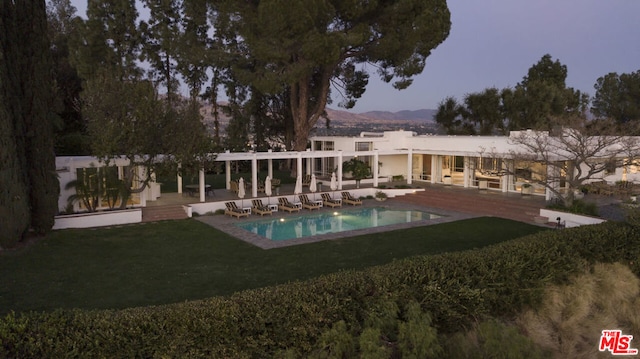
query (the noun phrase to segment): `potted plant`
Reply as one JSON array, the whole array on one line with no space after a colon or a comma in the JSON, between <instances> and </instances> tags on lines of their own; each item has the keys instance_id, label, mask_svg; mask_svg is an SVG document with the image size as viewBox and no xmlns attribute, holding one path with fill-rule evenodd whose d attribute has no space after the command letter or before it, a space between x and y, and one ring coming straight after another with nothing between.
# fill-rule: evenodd
<instances>
[{"instance_id":1,"label":"potted plant","mask_svg":"<svg viewBox=\"0 0 640 359\"><path fill-rule=\"evenodd\" d=\"M529 183L523 183L521 187L521 192L524 196L526 194L530 194L533 192L533 188L531 184Z\"/></svg>"},{"instance_id":2,"label":"potted plant","mask_svg":"<svg viewBox=\"0 0 640 359\"><path fill-rule=\"evenodd\" d=\"M350 172L352 176L356 181L356 188L360 188L360 180L371 176L371 170L369 166L364 162L356 158L353 158L343 163L343 172Z\"/></svg>"},{"instance_id":3,"label":"potted plant","mask_svg":"<svg viewBox=\"0 0 640 359\"><path fill-rule=\"evenodd\" d=\"M376 191L375 194L375 199L378 201L385 201L388 197L386 193L382 191Z\"/></svg>"}]
</instances>

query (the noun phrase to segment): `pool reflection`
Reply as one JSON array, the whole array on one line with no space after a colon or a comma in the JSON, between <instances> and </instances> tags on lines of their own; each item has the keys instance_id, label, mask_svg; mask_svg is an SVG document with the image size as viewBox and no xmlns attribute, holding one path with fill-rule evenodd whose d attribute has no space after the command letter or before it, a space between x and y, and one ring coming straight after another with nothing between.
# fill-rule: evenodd
<instances>
[{"instance_id":1,"label":"pool reflection","mask_svg":"<svg viewBox=\"0 0 640 359\"><path fill-rule=\"evenodd\" d=\"M439 218L439 215L417 210L399 210L383 208L361 208L359 209L347 210L325 213L304 215L268 220L262 220L251 222L236 223L236 226L268 239L278 241L320 235L330 233L336 233L360 229L427 220Z\"/></svg>"}]
</instances>

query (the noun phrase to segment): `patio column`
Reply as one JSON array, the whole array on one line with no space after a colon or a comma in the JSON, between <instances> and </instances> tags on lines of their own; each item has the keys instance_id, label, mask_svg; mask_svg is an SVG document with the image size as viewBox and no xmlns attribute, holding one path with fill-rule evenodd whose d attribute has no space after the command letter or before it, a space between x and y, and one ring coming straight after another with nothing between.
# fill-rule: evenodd
<instances>
[{"instance_id":1,"label":"patio column","mask_svg":"<svg viewBox=\"0 0 640 359\"><path fill-rule=\"evenodd\" d=\"M183 192L183 184L181 172L181 163L178 163L177 182L177 189L179 194L182 194Z\"/></svg>"},{"instance_id":2,"label":"patio column","mask_svg":"<svg viewBox=\"0 0 640 359\"><path fill-rule=\"evenodd\" d=\"M257 169L257 156L254 152L251 162L252 166L252 175L251 179L252 183L252 197L257 197L258 176Z\"/></svg>"},{"instance_id":3,"label":"patio column","mask_svg":"<svg viewBox=\"0 0 640 359\"><path fill-rule=\"evenodd\" d=\"M268 158L268 174L267 174L272 180L273 178L273 160L272 158ZM270 149L269 148L268 153L272 153L272 150Z\"/></svg>"},{"instance_id":4,"label":"patio column","mask_svg":"<svg viewBox=\"0 0 640 359\"><path fill-rule=\"evenodd\" d=\"M312 171L312 166L313 158L311 157L307 157L306 160L306 171L305 171L307 175L311 175ZM308 149L305 151L310 152L310 150Z\"/></svg>"},{"instance_id":5,"label":"patio column","mask_svg":"<svg viewBox=\"0 0 640 359\"><path fill-rule=\"evenodd\" d=\"M407 158L407 183L408 185L412 184L412 180L413 160L413 152L411 148L408 149Z\"/></svg>"},{"instance_id":6,"label":"patio column","mask_svg":"<svg viewBox=\"0 0 640 359\"><path fill-rule=\"evenodd\" d=\"M342 179L343 177L342 165L343 159L343 155L342 150L339 150L337 169L338 167L337 179L338 183L337 183L339 191L343 189Z\"/></svg>"},{"instance_id":7,"label":"patio column","mask_svg":"<svg viewBox=\"0 0 640 359\"><path fill-rule=\"evenodd\" d=\"M513 163L509 163L504 159L503 158L502 165L503 173L506 173L506 175L501 176L501 188L502 192L506 192L505 193L509 191L509 186L512 181L512 174L510 174L514 171L509 167L513 167Z\"/></svg>"},{"instance_id":8,"label":"patio column","mask_svg":"<svg viewBox=\"0 0 640 359\"><path fill-rule=\"evenodd\" d=\"M438 170L437 171L438 159L439 156L435 155L431 155L431 171L430 182L431 184L435 184Z\"/></svg>"},{"instance_id":9,"label":"patio column","mask_svg":"<svg viewBox=\"0 0 640 359\"><path fill-rule=\"evenodd\" d=\"M378 187L378 178L379 164L378 166L379 158L379 154L378 150L374 150L373 167L373 185L374 187Z\"/></svg>"},{"instance_id":10,"label":"patio column","mask_svg":"<svg viewBox=\"0 0 640 359\"><path fill-rule=\"evenodd\" d=\"M466 188L470 187L470 173L472 173L471 169L470 168L470 163L469 159L467 156L463 157L464 164L463 173L463 177L464 179L463 184L464 188Z\"/></svg>"},{"instance_id":11,"label":"patio column","mask_svg":"<svg viewBox=\"0 0 640 359\"><path fill-rule=\"evenodd\" d=\"M225 160L225 186L227 190L230 190L231 172L231 161L227 160L226 162Z\"/></svg>"},{"instance_id":12,"label":"patio column","mask_svg":"<svg viewBox=\"0 0 640 359\"><path fill-rule=\"evenodd\" d=\"M547 165L546 172L547 170L547 178L558 178L559 170L557 167ZM549 189L545 187L545 197L546 201L550 201L555 198L555 196ZM559 188L559 184L556 182L553 182L549 184L556 190Z\"/></svg>"},{"instance_id":13,"label":"patio column","mask_svg":"<svg viewBox=\"0 0 640 359\"><path fill-rule=\"evenodd\" d=\"M302 176L302 152L298 152L297 155L297 164L296 168L297 172L297 176L303 177Z\"/></svg>"},{"instance_id":14,"label":"patio column","mask_svg":"<svg viewBox=\"0 0 640 359\"><path fill-rule=\"evenodd\" d=\"M199 172L199 188L200 202L205 202L205 174L204 169L200 169Z\"/></svg>"}]
</instances>

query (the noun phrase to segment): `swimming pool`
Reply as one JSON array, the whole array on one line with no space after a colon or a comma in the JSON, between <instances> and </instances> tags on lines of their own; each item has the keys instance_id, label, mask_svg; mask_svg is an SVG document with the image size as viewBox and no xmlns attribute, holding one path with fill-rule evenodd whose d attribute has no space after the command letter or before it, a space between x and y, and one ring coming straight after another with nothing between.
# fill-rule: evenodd
<instances>
[{"instance_id":1,"label":"swimming pool","mask_svg":"<svg viewBox=\"0 0 640 359\"><path fill-rule=\"evenodd\" d=\"M282 241L331 233L336 233L362 229L441 218L440 215L417 210L403 210L374 207L346 210L342 210L313 214L250 222L236 223L235 226L273 241Z\"/></svg>"}]
</instances>

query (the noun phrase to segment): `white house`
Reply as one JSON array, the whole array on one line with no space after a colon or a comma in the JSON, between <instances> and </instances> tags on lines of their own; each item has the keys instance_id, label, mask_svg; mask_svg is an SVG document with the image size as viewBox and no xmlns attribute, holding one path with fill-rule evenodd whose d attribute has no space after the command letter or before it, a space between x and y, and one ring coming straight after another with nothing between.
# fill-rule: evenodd
<instances>
[{"instance_id":1,"label":"white house","mask_svg":"<svg viewBox=\"0 0 640 359\"><path fill-rule=\"evenodd\" d=\"M310 138L311 148L306 151L218 153L215 161L226 162L227 189L231 184L231 161L250 161L252 165L251 190L247 192L247 197L258 197L258 163L265 160L268 164L268 174L273 177L273 160L289 159L297 162L298 175L309 174L329 178L334 171L338 179L338 188L342 190L343 182L342 163L356 156L369 164L375 176L362 182L375 186L402 178L409 184L417 182L457 186L507 192L519 192L528 189L534 194L552 198L552 193L543 186L536 184L536 173L543 173L548 169L531 167L545 165L520 162L512 159L512 154L523 149L512 140L520 132L514 132L509 136L454 136L418 135L409 131L386 131L382 132L362 132L358 137L317 136ZM66 183L90 172L92 167L101 167L100 161L91 157L57 157L56 164L61 186L60 210L64 211L68 204L67 200L73 189L65 190ZM634 162L630 161L628 165L621 168L614 168L602 174L602 180L612 183L619 180L640 181L640 174ZM152 183L149 189L133 197L132 206L145 206L147 201L154 201L160 194L160 186ZM200 172L199 201L205 203L204 171ZM120 172L129 163L120 159L116 164ZM178 177L178 187L181 191L181 181Z\"/></svg>"}]
</instances>

